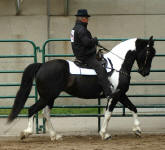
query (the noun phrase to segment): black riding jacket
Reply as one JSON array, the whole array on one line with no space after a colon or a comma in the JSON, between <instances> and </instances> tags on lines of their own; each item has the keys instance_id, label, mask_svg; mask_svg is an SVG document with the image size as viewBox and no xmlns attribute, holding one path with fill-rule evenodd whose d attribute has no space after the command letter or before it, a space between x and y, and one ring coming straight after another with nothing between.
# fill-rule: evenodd
<instances>
[{"instance_id":1,"label":"black riding jacket","mask_svg":"<svg viewBox=\"0 0 165 150\"><path fill-rule=\"evenodd\" d=\"M92 55L96 54L96 42L98 42L94 39L93 39L91 34L87 29L87 23L84 23L80 21L77 21L74 27L71 32L71 43L73 51L74 54L76 58L82 61L86 59L88 57Z\"/></svg>"}]
</instances>

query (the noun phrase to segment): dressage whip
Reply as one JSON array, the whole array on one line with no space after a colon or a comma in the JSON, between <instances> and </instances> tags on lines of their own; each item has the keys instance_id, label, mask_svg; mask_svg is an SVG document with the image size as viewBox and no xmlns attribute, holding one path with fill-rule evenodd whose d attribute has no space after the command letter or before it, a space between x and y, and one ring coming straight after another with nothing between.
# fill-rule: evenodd
<instances>
[{"instance_id":1,"label":"dressage whip","mask_svg":"<svg viewBox=\"0 0 165 150\"><path fill-rule=\"evenodd\" d=\"M98 43L98 45L97 46L103 49L108 52L110 52L110 50L109 50Z\"/></svg>"}]
</instances>

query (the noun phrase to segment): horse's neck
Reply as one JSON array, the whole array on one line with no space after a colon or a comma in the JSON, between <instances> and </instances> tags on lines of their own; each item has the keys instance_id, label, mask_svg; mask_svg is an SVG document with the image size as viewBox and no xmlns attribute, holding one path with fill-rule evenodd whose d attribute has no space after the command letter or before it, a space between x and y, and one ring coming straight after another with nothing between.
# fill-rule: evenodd
<instances>
[{"instance_id":1,"label":"horse's neck","mask_svg":"<svg viewBox=\"0 0 165 150\"><path fill-rule=\"evenodd\" d=\"M136 52L134 51L128 51L125 57L125 59L122 65L120 70L127 73L128 74L130 74L131 71L134 63L135 62Z\"/></svg>"},{"instance_id":2,"label":"horse's neck","mask_svg":"<svg viewBox=\"0 0 165 150\"><path fill-rule=\"evenodd\" d=\"M122 42L116 46L108 53L103 56L106 58L107 58L111 59L114 69L118 70L118 71L122 68L123 64L125 61L126 57L128 57L127 54L129 51L135 51L136 48L135 43L137 39L138 38L133 38L135 39L132 39Z\"/></svg>"}]
</instances>

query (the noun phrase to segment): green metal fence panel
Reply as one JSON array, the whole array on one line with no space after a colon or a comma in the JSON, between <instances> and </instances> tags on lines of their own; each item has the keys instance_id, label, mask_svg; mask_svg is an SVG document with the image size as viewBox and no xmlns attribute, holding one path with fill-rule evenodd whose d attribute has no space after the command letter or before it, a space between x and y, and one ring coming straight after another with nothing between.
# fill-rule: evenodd
<instances>
[{"instance_id":1,"label":"green metal fence panel","mask_svg":"<svg viewBox=\"0 0 165 150\"><path fill-rule=\"evenodd\" d=\"M54 108L98 108L98 114L61 114L51 114L52 117L98 117L98 132L100 129L100 117L104 117L103 116L101 113L101 108L105 108L105 106L102 106L101 103L100 99L98 99L98 105L92 106L64 106L66 105L60 106L54 106ZM42 49L42 61L44 64L46 56L47 57L72 57L75 55L71 54L47 54L46 51L46 47L48 43L53 42L66 41L70 41L70 39L49 39L43 44ZM130 86L159 86L164 86L165 84L165 83L161 82L151 83L147 83L141 82L143 83L138 82L140 83L130 83ZM165 97L165 94L147 94L149 95L143 94L139 95L135 94L133 95L127 95L130 97ZM165 105L148 105L144 106L140 105L137 105L137 108L165 108ZM129 39L127 38L115 38L111 39L107 38L109 39L99 39L99 41L124 41ZM131 115L125 113L125 107L121 106L116 106L116 108L123 108L123 112L122 115L114 115L112 116L118 117L125 116L130 117ZM139 116L143 117L148 116L148 117L157 116L165 116L165 114L140 114ZM152 69L151 72L165 72L165 69ZM60 95L59 97L67 98L68 97L73 97L69 95ZM165 54L156 54L156 57L165 57ZM165 41L165 39L154 39L154 41ZM133 72L137 72L136 68L131 71Z\"/></svg>"},{"instance_id":2,"label":"green metal fence panel","mask_svg":"<svg viewBox=\"0 0 165 150\"><path fill-rule=\"evenodd\" d=\"M29 40L0 40L0 43L14 43L12 42L26 43L31 44L33 47L33 54L23 55L0 55L0 58L5 58L3 59L10 58L8 59L17 58L33 58L33 62L36 63L37 61L37 52L42 52L42 62L45 63L45 58L48 57L74 57L73 54L57 54L59 55L53 54L47 54L46 52L46 48L47 44L51 42L66 41L70 41L70 39L49 39L43 43L42 48L36 46L34 42ZM101 114L101 109L106 107L101 104L101 100L99 98L98 100L98 105L86 106L64 106L66 105L60 106L54 106L54 108L96 108L97 110L97 114L51 114L52 117L97 117L98 119L98 132L100 129L100 122L102 121L99 119L105 115ZM146 82L137 82L133 83L134 82L130 83L130 86L164 86L165 84L164 82L153 82L155 83L150 82L144 83ZM127 95L130 97L165 97L165 94L130 94L132 95ZM157 104L159 105L136 105L138 109L139 108L165 108L165 105L161 105ZM43 129L44 132L45 130L45 120L43 120L43 125L39 126L38 121L38 113L36 116L36 133L40 133L38 132ZM127 116L128 117L132 116L130 114L126 114L125 109L122 105L117 105L116 108L122 108L124 113L113 115L115 117ZM0 73L8 74L15 73L23 73L23 70L0 70ZM20 86L20 83L0 83L0 87L13 86L11 87ZM115 38L113 39L98 39L101 41L107 41L105 42L112 41L124 41L128 39L126 38L121 38L123 39ZM165 114L156 114L150 113L152 114L140 114L139 116L143 117L148 116L148 117L157 116L163 117ZM35 86L35 94L28 97L31 99L35 99L36 102L38 99L37 90L34 82L33 86ZM152 69L151 72L161 72L159 73L165 72L165 71L164 67L163 69ZM0 98L1 99L11 98L15 98L15 95L5 96L1 95ZM65 98L73 97L74 96L68 95L61 95L58 97ZM156 57L165 57L165 54L157 54ZM11 109L11 107L0 107L0 109ZM165 39L153 39L156 41L165 41ZM19 115L19 117L27 117L27 115ZM137 72L137 70L133 68L132 72ZM1 115L0 117L7 117L7 115ZM30 107L25 107L26 110Z\"/></svg>"},{"instance_id":3,"label":"green metal fence panel","mask_svg":"<svg viewBox=\"0 0 165 150\"><path fill-rule=\"evenodd\" d=\"M38 48L33 41L27 40L0 40L0 43L5 43L9 44L14 43L21 43L28 44L32 45L33 49L33 51L31 55L27 54L28 55L0 55L0 58L19 58L17 59L22 58L33 58L33 62L31 63L36 63L37 61L37 50ZM23 73L23 70L0 70L1 75L3 73L8 73L6 74L13 73ZM20 83L2 83L4 84L0 84L0 86L20 86ZM35 93L34 95L30 95L29 98L35 99L36 102L38 98L37 94L37 91L36 86L35 88ZM2 96L1 94L0 99L12 98L11 99L15 98L15 94L14 96L9 95L11 96ZM36 132L37 134L39 129L38 126L38 114L36 114ZM11 107L0 107L0 109L11 109ZM27 117L27 115L19 115L19 117ZM6 115L0 115L0 117L9 117ZM25 109L27 109L30 107L25 107ZM33 85L34 87L35 85L34 83Z\"/></svg>"}]
</instances>

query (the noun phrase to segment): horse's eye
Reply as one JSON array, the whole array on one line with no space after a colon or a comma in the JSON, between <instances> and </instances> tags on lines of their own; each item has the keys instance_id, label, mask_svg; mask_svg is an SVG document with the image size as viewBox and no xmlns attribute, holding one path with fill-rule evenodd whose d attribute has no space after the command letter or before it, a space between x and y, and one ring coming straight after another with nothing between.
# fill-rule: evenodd
<instances>
[{"instance_id":1,"label":"horse's eye","mask_svg":"<svg viewBox=\"0 0 165 150\"><path fill-rule=\"evenodd\" d=\"M145 53L148 55L151 53L148 51Z\"/></svg>"}]
</instances>

